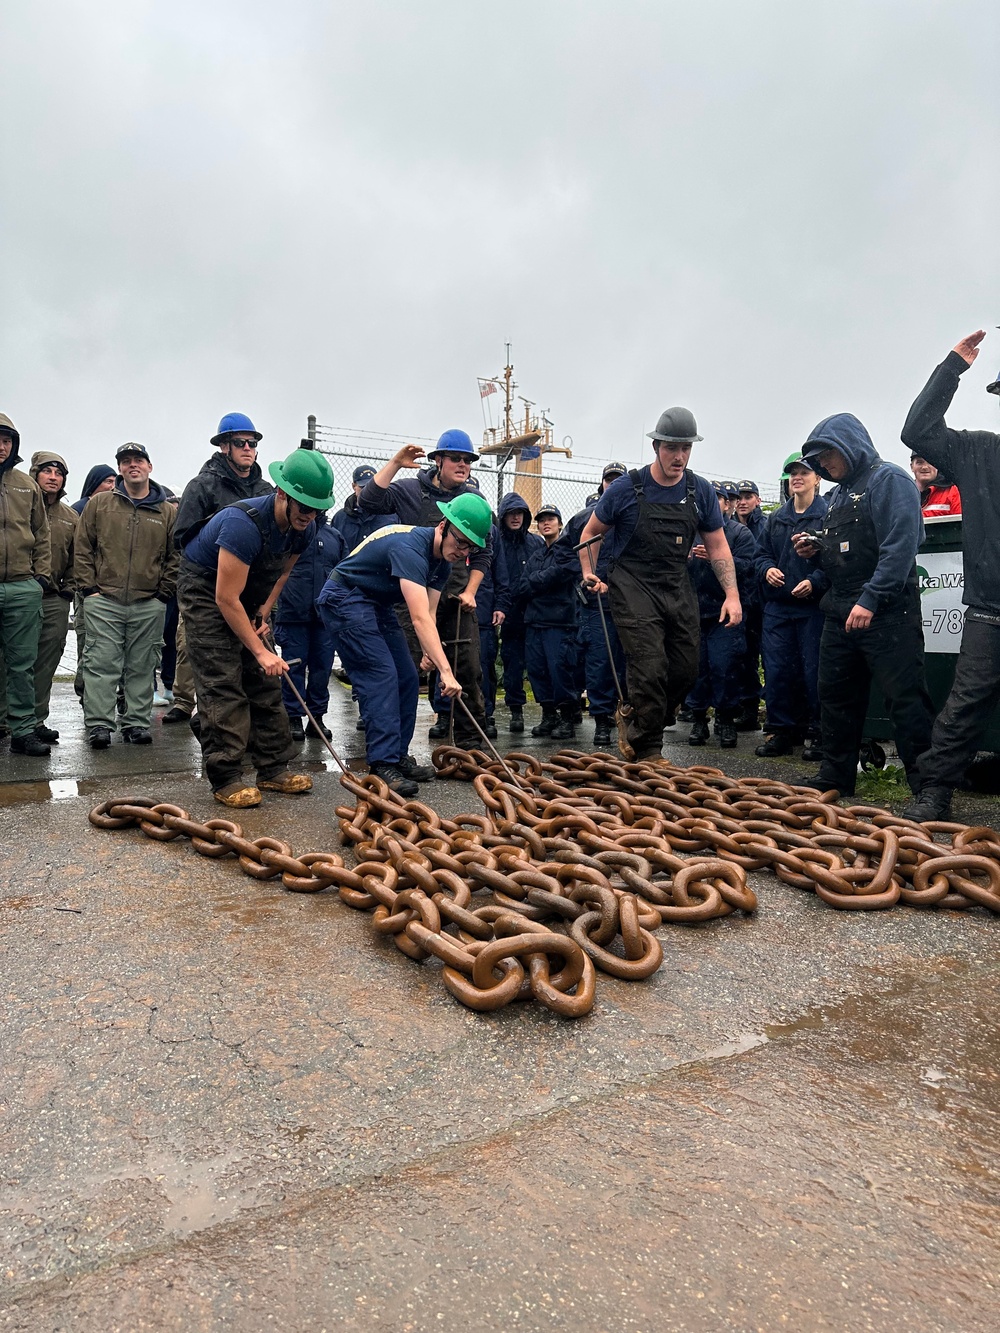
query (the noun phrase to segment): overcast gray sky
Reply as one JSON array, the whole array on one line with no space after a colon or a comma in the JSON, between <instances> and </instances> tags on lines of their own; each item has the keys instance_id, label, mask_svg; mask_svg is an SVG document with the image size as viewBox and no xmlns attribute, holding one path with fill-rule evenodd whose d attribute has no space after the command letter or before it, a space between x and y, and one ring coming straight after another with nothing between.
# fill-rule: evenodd
<instances>
[{"instance_id":1,"label":"overcast gray sky","mask_svg":"<svg viewBox=\"0 0 1000 1333\"><path fill-rule=\"evenodd\" d=\"M475 376L499 372L509 337L519 382L584 456L647 461L642 436L666 405L690 405L705 437L694 462L704 472L769 477L818 420L839 409L859 414L887 456L903 459L898 433L910 400L957 338L982 325L991 333L952 410L955 425L1000 427L996 402L982 388L999 371L1000 7L992 0L702 0L698 5L667 0L360 3L274 0L9 0L0 13L3 58L0 406L21 428L23 456L45 447L67 454L75 494L87 469L129 438L147 443L159 478L178 489L211 451L207 443L224 411L247 411L264 433L262 463L294 448L312 411L325 423L430 436L458 424L478 438L482 420Z\"/></svg>"}]
</instances>

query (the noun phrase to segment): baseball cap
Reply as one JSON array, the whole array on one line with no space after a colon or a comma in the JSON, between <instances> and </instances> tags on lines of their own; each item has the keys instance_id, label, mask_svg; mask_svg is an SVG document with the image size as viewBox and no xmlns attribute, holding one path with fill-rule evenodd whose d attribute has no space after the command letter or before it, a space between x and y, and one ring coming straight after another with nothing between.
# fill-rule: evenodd
<instances>
[{"instance_id":1,"label":"baseball cap","mask_svg":"<svg viewBox=\"0 0 1000 1333\"><path fill-rule=\"evenodd\" d=\"M136 455L148 461L152 461L144 445L134 442L126 442L117 449L115 456L117 461L128 455Z\"/></svg>"},{"instance_id":2,"label":"baseball cap","mask_svg":"<svg viewBox=\"0 0 1000 1333\"><path fill-rule=\"evenodd\" d=\"M759 497L759 490L757 484L751 480L742 480L737 483L736 489L738 493L751 493Z\"/></svg>"},{"instance_id":3,"label":"baseball cap","mask_svg":"<svg viewBox=\"0 0 1000 1333\"><path fill-rule=\"evenodd\" d=\"M562 518L560 510L554 504L545 504L535 514L535 521L542 517L554 516L562 523Z\"/></svg>"},{"instance_id":4,"label":"baseball cap","mask_svg":"<svg viewBox=\"0 0 1000 1333\"><path fill-rule=\"evenodd\" d=\"M611 461L605 465L602 474L602 480L612 476L617 476L624 475L628 470L624 464L615 461Z\"/></svg>"},{"instance_id":5,"label":"baseball cap","mask_svg":"<svg viewBox=\"0 0 1000 1333\"><path fill-rule=\"evenodd\" d=\"M374 467L370 465L360 465L354 469L352 476L352 484L357 485L363 485L376 476L376 471Z\"/></svg>"}]
</instances>

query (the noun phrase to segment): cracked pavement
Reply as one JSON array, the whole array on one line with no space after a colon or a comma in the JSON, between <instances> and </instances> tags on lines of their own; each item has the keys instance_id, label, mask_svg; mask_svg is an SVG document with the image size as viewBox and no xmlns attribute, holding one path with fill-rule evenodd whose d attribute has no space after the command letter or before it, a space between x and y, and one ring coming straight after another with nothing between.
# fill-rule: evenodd
<instances>
[{"instance_id":1,"label":"cracked pavement","mask_svg":"<svg viewBox=\"0 0 1000 1333\"><path fill-rule=\"evenodd\" d=\"M150 795L209 818L213 811L187 728L157 728L154 747L86 752L64 687L51 785L22 759L0 753L0 817L5 861L0 910L5 945L0 1070L0 1330L102 1330L319 1328L850 1329L992 1330L1000 1324L996 1106L1000 1048L995 1022L997 922L983 913L837 913L767 876L755 876L760 913L661 932L666 963L649 982L633 985L600 976L595 1011L572 1023L529 1005L478 1016L454 1002L429 966L414 965L333 895L294 895L195 854L187 840L156 844L134 829L105 834L87 824L88 808L109 796ZM299 851L338 847L332 810L343 794L314 744L304 751L317 783L310 797L272 799L239 819L249 836L283 836ZM445 814L478 807L470 786L442 782L423 789ZM349 701L338 696L332 724L345 756L360 752ZM697 761L789 777L789 767L706 750ZM685 728L666 752L688 762Z\"/></svg>"}]
</instances>

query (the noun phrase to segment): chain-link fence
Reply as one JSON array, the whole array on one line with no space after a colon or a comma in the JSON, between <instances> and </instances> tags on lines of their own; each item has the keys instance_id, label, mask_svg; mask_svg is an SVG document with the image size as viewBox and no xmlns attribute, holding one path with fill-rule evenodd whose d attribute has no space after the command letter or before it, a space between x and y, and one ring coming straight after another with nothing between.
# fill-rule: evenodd
<instances>
[{"instance_id":1,"label":"chain-link fence","mask_svg":"<svg viewBox=\"0 0 1000 1333\"><path fill-rule=\"evenodd\" d=\"M513 458L500 468L501 458L495 455L482 458L471 470L481 490L495 510L502 495L514 490L522 494L533 513L542 503L553 504L560 510L564 521L584 507L587 497L599 489L601 476L606 460L586 459L563 460L557 471L553 470L557 454L544 454L541 459L543 471L539 472L537 461L526 465ZM370 464L379 470L404 443L419 443L426 448L432 448L434 441L428 437L412 436L405 437L383 432L324 426L309 417L308 430L318 449L329 459L334 471L334 492L339 505L351 493L353 469L362 464ZM782 499L777 482L757 479L762 503L769 509ZM697 473L713 480L738 481L712 467L711 463L698 459Z\"/></svg>"},{"instance_id":2,"label":"chain-link fence","mask_svg":"<svg viewBox=\"0 0 1000 1333\"><path fill-rule=\"evenodd\" d=\"M532 498L540 483L541 501L558 506L564 520L584 508L587 497L599 488L602 464L595 462L593 475L574 475L564 472L539 474L517 469L513 463L501 472L490 461L482 460L473 466L472 473L485 497L496 511L501 495L516 489L526 495L530 507L534 507ZM334 493L340 506L351 492L353 471L360 465L369 464L379 470L395 453L368 447L355 449L328 446L320 440L316 446L329 460L334 472ZM401 479L416 474L407 470L399 475Z\"/></svg>"}]
</instances>

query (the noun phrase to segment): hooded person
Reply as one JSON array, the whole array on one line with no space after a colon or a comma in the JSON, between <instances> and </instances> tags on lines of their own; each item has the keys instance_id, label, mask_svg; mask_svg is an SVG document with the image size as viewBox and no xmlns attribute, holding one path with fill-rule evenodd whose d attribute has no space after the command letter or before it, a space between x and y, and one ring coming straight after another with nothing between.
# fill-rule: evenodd
<instances>
[{"instance_id":1,"label":"hooded person","mask_svg":"<svg viewBox=\"0 0 1000 1333\"><path fill-rule=\"evenodd\" d=\"M108 490L114 489L118 475L115 469L105 464L97 464L90 469L85 479L80 498L70 506L79 516L82 512L88 501L93 495Z\"/></svg>"},{"instance_id":2,"label":"hooded person","mask_svg":"<svg viewBox=\"0 0 1000 1333\"><path fill-rule=\"evenodd\" d=\"M32 477L18 468L20 436L10 417L0 412L0 595L0 648L7 672L7 721L11 734L11 752L32 757L47 757L50 746L35 734L36 712L34 676L42 614L42 599L51 577L51 552L49 526L43 493Z\"/></svg>"},{"instance_id":3,"label":"hooded person","mask_svg":"<svg viewBox=\"0 0 1000 1333\"><path fill-rule=\"evenodd\" d=\"M795 553L809 561L817 558L829 585L820 603L825 616L820 646L819 683L822 758L817 783L821 790L835 788L843 795L853 795L871 684L878 686L884 695L899 752L912 785L916 778L916 760L929 744L933 710L925 683L923 631L915 556L924 534L918 496L909 473L880 457L864 425L850 413L838 413L819 422L802 448L802 457L824 479L838 484L826 497L829 504L819 535L799 530L790 537Z\"/></svg>"},{"instance_id":4,"label":"hooded person","mask_svg":"<svg viewBox=\"0 0 1000 1333\"><path fill-rule=\"evenodd\" d=\"M508 589L508 605L501 629L500 646L505 702L510 712L509 731L516 734L524 731L523 711L526 701L524 682L526 667L526 637L525 614L528 598L527 590L522 583L523 571L533 551L539 550L545 545L542 537L530 531L531 511L526 501L516 492L508 492L499 502L497 531L502 549Z\"/></svg>"},{"instance_id":5,"label":"hooded person","mask_svg":"<svg viewBox=\"0 0 1000 1333\"><path fill-rule=\"evenodd\" d=\"M947 426L945 419L961 379L977 358L986 332L979 330L961 340L934 371L910 409L902 431L902 443L954 481L961 493L965 620L952 688L935 722L929 749L920 759L915 799L903 810L906 817L918 821L948 819L953 790L960 785L1000 699L1000 522L997 515L1000 492L1000 433L984 430L962 430ZM1000 398L1000 375L985 386L987 392Z\"/></svg>"},{"instance_id":6,"label":"hooded person","mask_svg":"<svg viewBox=\"0 0 1000 1333\"><path fill-rule=\"evenodd\" d=\"M161 652L166 607L176 588L178 557L173 541L175 509L159 485L151 481L152 461L144 445L128 441L117 450L120 474L114 490L95 494L87 503L77 529L75 548L75 581L84 601L86 628L83 667L85 724L92 749L107 749L115 732L119 681L123 689L125 706L121 721L122 741L139 745L150 744L155 669Z\"/></svg>"},{"instance_id":7,"label":"hooded person","mask_svg":"<svg viewBox=\"0 0 1000 1333\"><path fill-rule=\"evenodd\" d=\"M178 579L178 604L186 629L188 654L197 693L204 767L216 801L235 809L260 805L262 789L292 795L311 791L312 779L287 767L296 750L282 698L281 678L289 669L288 663L268 646L271 614L299 557L316 540L316 515L334 505L332 469L327 458L311 449L297 448L283 461L270 464L269 472L277 488L272 494L228 505L214 514L184 547ZM256 770L255 784L242 776L246 758Z\"/></svg>"},{"instance_id":8,"label":"hooded person","mask_svg":"<svg viewBox=\"0 0 1000 1333\"><path fill-rule=\"evenodd\" d=\"M471 466L478 458L468 434L458 428L445 431L427 456L429 467L419 465L425 450L415 445L404 446L365 486L358 501L362 514L396 514L401 525L435 526L441 517L438 506L468 493L478 494L478 488L471 480ZM486 724L485 704L480 684L481 670L479 629L476 615L478 590L492 562L492 537L488 535L484 546L471 548L467 561L454 561L446 589L436 604L439 636L448 644L455 674L462 686L463 700L482 729ZM463 713L456 723L455 743L467 748L481 744L479 735ZM415 663L419 662L423 653L404 606L400 607L401 622ZM450 715L442 712L428 734L433 739L442 739L450 733ZM397 481L400 470L417 470L417 476Z\"/></svg>"},{"instance_id":9,"label":"hooded person","mask_svg":"<svg viewBox=\"0 0 1000 1333\"><path fill-rule=\"evenodd\" d=\"M68 633L70 608L74 597L74 552L76 532L80 517L64 500L69 467L58 453L39 451L32 455L30 474L43 493L49 524L51 552L51 572L49 584L43 591L41 625L35 666L36 736L48 745L59 741L59 731L46 725L50 704L52 683L64 650Z\"/></svg>"}]
</instances>

